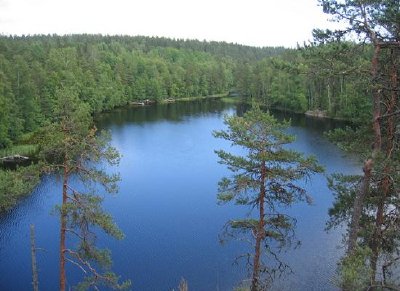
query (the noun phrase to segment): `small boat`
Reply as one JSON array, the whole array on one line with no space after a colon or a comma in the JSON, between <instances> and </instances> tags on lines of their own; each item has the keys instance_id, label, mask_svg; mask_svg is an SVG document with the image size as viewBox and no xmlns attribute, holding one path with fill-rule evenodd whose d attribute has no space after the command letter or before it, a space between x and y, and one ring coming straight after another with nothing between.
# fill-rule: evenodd
<instances>
[{"instance_id":1,"label":"small boat","mask_svg":"<svg viewBox=\"0 0 400 291\"><path fill-rule=\"evenodd\" d=\"M17 163L30 160L29 159L29 157L24 156L16 154L16 155L7 156L2 158L0 158L1 161L8 163Z\"/></svg>"}]
</instances>

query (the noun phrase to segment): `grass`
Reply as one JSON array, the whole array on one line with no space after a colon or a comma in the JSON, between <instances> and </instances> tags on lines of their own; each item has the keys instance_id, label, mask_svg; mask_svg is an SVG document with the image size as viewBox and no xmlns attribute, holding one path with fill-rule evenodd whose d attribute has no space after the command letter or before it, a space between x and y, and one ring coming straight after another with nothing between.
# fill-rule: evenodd
<instances>
[{"instance_id":1,"label":"grass","mask_svg":"<svg viewBox=\"0 0 400 291\"><path fill-rule=\"evenodd\" d=\"M37 145L29 144L24 144L20 145L15 145L11 147L3 149L0 149L0 158L3 157L14 155L19 155L32 157L33 156L37 153L37 149L38 149Z\"/></svg>"},{"instance_id":2,"label":"grass","mask_svg":"<svg viewBox=\"0 0 400 291\"><path fill-rule=\"evenodd\" d=\"M243 99L239 97L222 97L221 100L225 103L234 104L243 103Z\"/></svg>"},{"instance_id":3,"label":"grass","mask_svg":"<svg viewBox=\"0 0 400 291\"><path fill-rule=\"evenodd\" d=\"M218 98L223 98L227 96L227 93L223 93L221 94L217 94L206 96L199 96L187 97L173 98L169 98L166 100L161 100L161 103L168 103L168 99L170 99L177 102L186 101L190 101L207 99Z\"/></svg>"}]
</instances>

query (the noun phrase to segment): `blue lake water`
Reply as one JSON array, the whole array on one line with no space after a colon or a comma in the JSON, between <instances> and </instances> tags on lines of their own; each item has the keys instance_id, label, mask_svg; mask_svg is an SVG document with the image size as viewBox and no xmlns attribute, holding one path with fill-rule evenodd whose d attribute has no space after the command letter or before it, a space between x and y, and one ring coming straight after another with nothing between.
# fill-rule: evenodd
<instances>
[{"instance_id":1,"label":"blue lake water","mask_svg":"<svg viewBox=\"0 0 400 291\"><path fill-rule=\"evenodd\" d=\"M121 173L120 192L114 197L106 197L104 205L127 236L120 242L99 233L98 244L111 250L114 263L113 270L124 279L132 279L132 289L140 291L176 290L182 276L188 281L190 290L232 290L239 282L247 277L245 262L234 264L235 257L250 250L246 244L236 240L220 245L219 236L226 221L232 218L240 218L249 213L249 209L233 205L218 205L216 197L218 181L229 173L223 165L218 164L214 149L230 149L228 142L212 137L212 131L224 128L222 115L240 113L244 110L243 106L208 100L143 107L120 109L98 116L98 127L111 130L113 144L123 156L117 171ZM314 154L326 169L326 173L314 176L306 186L314 200L313 206L299 204L288 211L298 219L296 235L302 242L301 247L280 255L292 267L294 274L276 280L274 288L278 290L336 290L334 283L336 263L343 251L339 248L342 236L340 230L325 233L324 229L328 216L327 212L333 201L332 193L327 188L325 175L335 172L358 173L361 167L355 160L347 156L323 137L322 130L335 126L328 122L292 115L292 126L288 131L297 136L297 141L290 146L307 154ZM36 224L36 246L44 250L38 250L39 282L40 290L58 290L58 278L59 218L51 212L61 201L61 183L53 176L46 176L32 195L25 199L14 209L0 216L0 290L31 290L31 266L29 232L29 224ZM76 284L82 274L75 266L68 266L68 286Z\"/></svg>"}]
</instances>

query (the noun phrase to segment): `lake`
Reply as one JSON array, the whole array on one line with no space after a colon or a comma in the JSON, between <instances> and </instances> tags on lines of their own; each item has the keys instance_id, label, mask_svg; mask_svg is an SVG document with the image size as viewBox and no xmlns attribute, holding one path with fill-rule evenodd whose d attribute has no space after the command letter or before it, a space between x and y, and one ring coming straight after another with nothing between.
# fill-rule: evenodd
<instances>
[{"instance_id":1,"label":"lake","mask_svg":"<svg viewBox=\"0 0 400 291\"><path fill-rule=\"evenodd\" d=\"M124 108L100 115L97 119L98 127L110 130L112 135L112 144L122 155L121 163L116 170L121 173L120 191L116 196L106 197L104 204L126 236L123 241L115 241L102 234L98 235L98 244L111 250L114 263L113 270L124 279L132 279L132 289L140 291L176 290L182 277L188 281L189 290L232 290L239 282L247 277L245 262L234 263L236 257L250 250L247 245L238 241L230 241L222 245L218 241L224 225L229 219L244 217L250 210L242 206L229 205L217 205L217 182L229 173L225 166L219 164L214 149L230 149L229 143L212 137L212 131L224 128L223 119L224 114L241 114L245 109L243 105L227 104L217 99L150 106ZM315 175L306 186L313 198L313 205L298 204L288 211L298 219L296 234L302 243L299 248L281 254L281 258L291 266L294 273L276 281L274 290L337 290L334 284L336 262L344 250L339 248L343 231L337 230L328 233L324 230L333 197L326 185L326 175L336 172L351 174L359 173L361 168L356 159L347 156L323 136L322 131L336 126L333 122L291 115L292 125L288 131L297 136L297 141L289 146L307 154L313 154L326 169L326 173ZM61 183L55 176L45 176L33 194L25 199L14 209L0 216L0 290L32 290L29 225L34 223L36 230L37 259L39 270L39 290L58 290L59 219L53 214L55 205L61 203ZM69 284L75 284L82 274L74 265L67 268L67 279ZM283 113L277 113L277 118L283 118Z\"/></svg>"}]
</instances>

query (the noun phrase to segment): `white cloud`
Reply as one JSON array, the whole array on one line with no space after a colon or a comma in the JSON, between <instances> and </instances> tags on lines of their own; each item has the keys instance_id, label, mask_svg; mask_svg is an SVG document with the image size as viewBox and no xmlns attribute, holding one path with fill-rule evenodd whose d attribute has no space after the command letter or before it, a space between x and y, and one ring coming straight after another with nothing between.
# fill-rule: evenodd
<instances>
[{"instance_id":1,"label":"white cloud","mask_svg":"<svg viewBox=\"0 0 400 291\"><path fill-rule=\"evenodd\" d=\"M326 18L316 0L198 0L60 0L0 0L1 9L0 14L0 33L6 34L69 33L93 33L162 36L181 38L191 38L234 42L251 45L262 46L295 46L297 42L301 43L311 38L311 30L316 27L327 26Z\"/></svg>"}]
</instances>

